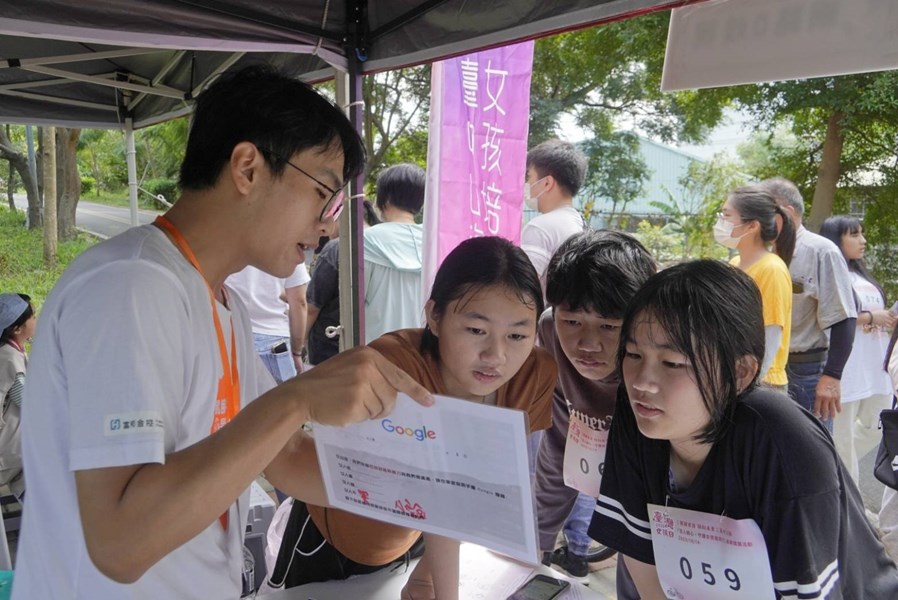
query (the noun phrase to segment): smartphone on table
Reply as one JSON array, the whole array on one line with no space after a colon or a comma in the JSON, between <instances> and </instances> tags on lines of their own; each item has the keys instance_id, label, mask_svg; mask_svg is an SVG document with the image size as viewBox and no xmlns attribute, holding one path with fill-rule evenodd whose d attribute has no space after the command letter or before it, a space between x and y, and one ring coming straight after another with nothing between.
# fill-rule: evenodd
<instances>
[{"instance_id":1,"label":"smartphone on table","mask_svg":"<svg viewBox=\"0 0 898 600\"><path fill-rule=\"evenodd\" d=\"M566 590L569 586L569 582L541 574L536 574L522 586L510 596L506 600L551 600L556 598Z\"/></svg>"}]
</instances>

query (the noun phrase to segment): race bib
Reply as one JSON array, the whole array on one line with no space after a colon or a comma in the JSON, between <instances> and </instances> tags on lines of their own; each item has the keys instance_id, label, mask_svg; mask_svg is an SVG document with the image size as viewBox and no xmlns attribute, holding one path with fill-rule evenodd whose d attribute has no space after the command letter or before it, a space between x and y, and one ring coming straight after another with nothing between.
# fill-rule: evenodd
<instances>
[{"instance_id":1,"label":"race bib","mask_svg":"<svg viewBox=\"0 0 898 600\"><path fill-rule=\"evenodd\" d=\"M648 511L651 527L651 535L658 576L667 598L673 600L752 600L775 597L770 564L766 546L761 530L753 519L736 519L685 509L649 504Z\"/></svg>"},{"instance_id":2,"label":"race bib","mask_svg":"<svg viewBox=\"0 0 898 600\"><path fill-rule=\"evenodd\" d=\"M608 431L597 431L588 427L578 415L572 414L570 418L563 467L564 484L592 497L598 498L608 439Z\"/></svg>"}]
</instances>

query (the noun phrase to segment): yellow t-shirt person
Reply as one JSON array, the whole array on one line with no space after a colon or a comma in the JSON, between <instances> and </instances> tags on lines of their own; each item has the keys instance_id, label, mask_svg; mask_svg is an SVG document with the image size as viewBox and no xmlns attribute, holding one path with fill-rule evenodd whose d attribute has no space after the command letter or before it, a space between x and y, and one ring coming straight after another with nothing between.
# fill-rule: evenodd
<instances>
[{"instance_id":1,"label":"yellow t-shirt person","mask_svg":"<svg viewBox=\"0 0 898 600\"><path fill-rule=\"evenodd\" d=\"M763 318L765 327L776 325L782 327L782 337L770 368L762 381L768 384L782 386L788 383L785 369L787 361L790 338L792 305L792 284L789 269L779 256L769 252L744 271L754 280L760 291L762 299ZM738 267L741 263L738 255L731 260L732 265Z\"/></svg>"}]
</instances>

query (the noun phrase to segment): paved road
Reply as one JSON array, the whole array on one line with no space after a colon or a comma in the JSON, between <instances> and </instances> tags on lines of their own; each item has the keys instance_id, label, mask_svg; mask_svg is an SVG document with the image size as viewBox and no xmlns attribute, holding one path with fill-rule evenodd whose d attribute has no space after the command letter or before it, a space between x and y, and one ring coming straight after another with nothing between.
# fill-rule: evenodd
<instances>
[{"instance_id":1,"label":"paved road","mask_svg":"<svg viewBox=\"0 0 898 600\"><path fill-rule=\"evenodd\" d=\"M112 237L130 228L130 209L126 207L109 206L82 200L78 204L76 216L76 226L104 238ZM138 219L141 224L151 223L158 213L154 211L138 210ZM16 205L23 210L27 210L27 201L24 195L16 195Z\"/></svg>"}]
</instances>

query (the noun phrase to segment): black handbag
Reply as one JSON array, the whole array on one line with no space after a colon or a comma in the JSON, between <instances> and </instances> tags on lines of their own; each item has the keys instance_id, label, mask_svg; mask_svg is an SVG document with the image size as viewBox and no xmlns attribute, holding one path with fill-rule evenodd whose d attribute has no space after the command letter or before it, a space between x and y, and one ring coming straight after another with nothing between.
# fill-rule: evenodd
<instances>
[{"instance_id":1,"label":"black handbag","mask_svg":"<svg viewBox=\"0 0 898 600\"><path fill-rule=\"evenodd\" d=\"M881 410L880 421L882 432L882 437L875 460L874 473L875 477L886 486L898 490L898 398L893 397L892 409Z\"/></svg>"}]
</instances>

